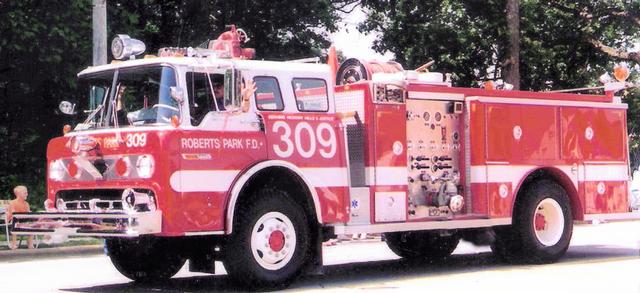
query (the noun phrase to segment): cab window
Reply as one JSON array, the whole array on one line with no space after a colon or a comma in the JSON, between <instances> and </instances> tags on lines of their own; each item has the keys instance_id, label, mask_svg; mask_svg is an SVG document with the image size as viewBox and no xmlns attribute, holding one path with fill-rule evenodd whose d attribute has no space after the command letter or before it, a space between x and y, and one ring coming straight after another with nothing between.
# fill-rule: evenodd
<instances>
[{"instance_id":1,"label":"cab window","mask_svg":"<svg viewBox=\"0 0 640 293\"><path fill-rule=\"evenodd\" d=\"M224 92L223 83L224 75L220 74L211 74L195 72L188 72L186 76L187 84L188 97L189 95L191 120L193 125L198 125L209 111L224 110L223 97L224 99Z\"/></svg>"},{"instance_id":2,"label":"cab window","mask_svg":"<svg viewBox=\"0 0 640 293\"><path fill-rule=\"evenodd\" d=\"M304 78L293 78L292 83L297 107L299 111L324 112L328 111L329 106L326 82L322 79Z\"/></svg>"},{"instance_id":3,"label":"cab window","mask_svg":"<svg viewBox=\"0 0 640 293\"><path fill-rule=\"evenodd\" d=\"M253 78L253 79L256 84L255 101L256 106L258 110L277 111L282 111L284 108L284 104L282 100L281 92L276 78L268 76L257 76Z\"/></svg>"}]
</instances>

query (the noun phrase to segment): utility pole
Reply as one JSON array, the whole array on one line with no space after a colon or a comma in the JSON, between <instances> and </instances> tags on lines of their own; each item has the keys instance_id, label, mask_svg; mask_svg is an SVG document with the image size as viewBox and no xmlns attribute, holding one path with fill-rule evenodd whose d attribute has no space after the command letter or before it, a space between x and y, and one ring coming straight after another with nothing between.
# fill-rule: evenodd
<instances>
[{"instance_id":1,"label":"utility pole","mask_svg":"<svg viewBox=\"0 0 640 293\"><path fill-rule=\"evenodd\" d=\"M507 12L508 34L509 38L508 61L506 63L505 77L503 74L504 81L513 85L515 90L520 90L520 69L519 65L520 61L520 21L519 4L520 0L507 0Z\"/></svg>"},{"instance_id":2,"label":"utility pole","mask_svg":"<svg viewBox=\"0 0 640 293\"><path fill-rule=\"evenodd\" d=\"M93 30L93 66L105 64L107 63L107 33L106 4L106 0L92 0L93 12L92 22Z\"/></svg>"}]
</instances>

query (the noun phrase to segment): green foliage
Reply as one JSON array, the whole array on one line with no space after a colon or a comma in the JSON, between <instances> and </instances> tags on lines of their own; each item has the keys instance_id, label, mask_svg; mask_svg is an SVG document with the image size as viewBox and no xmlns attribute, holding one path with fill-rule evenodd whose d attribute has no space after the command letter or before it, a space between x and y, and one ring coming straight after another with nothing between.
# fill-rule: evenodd
<instances>
[{"instance_id":1,"label":"green foliage","mask_svg":"<svg viewBox=\"0 0 640 293\"><path fill-rule=\"evenodd\" d=\"M12 187L18 184L27 185L30 189L29 201L33 207L41 207L45 192L46 146L49 138L60 134L63 120L54 113L59 101L72 94L76 84L68 82L69 77L73 77L81 68L88 66L91 61L91 35L91 0L64 1L64 5L56 1L26 1L0 1L0 110L0 198L13 198Z\"/></svg>"},{"instance_id":2,"label":"green foliage","mask_svg":"<svg viewBox=\"0 0 640 293\"><path fill-rule=\"evenodd\" d=\"M506 0L448 0L442 1L390 0L386 1L364 1L363 6L368 13L368 18L360 28L364 31L382 31L373 48L381 52L391 51L402 64L409 68L414 68L431 59L436 60L436 70L453 73L457 86L474 86L475 81L485 78L500 78L499 72L504 66L505 57L508 49L506 21ZM596 85L598 76L612 67L614 62L621 61L600 51L589 42L593 39L601 41L607 45L624 50L631 48L633 43L640 41L640 28L634 21L640 2L618 1L556 1L522 0L520 4L521 34L521 83L523 89L538 90L589 86ZM487 76L487 69L495 67L499 69Z\"/></svg>"},{"instance_id":3,"label":"green foliage","mask_svg":"<svg viewBox=\"0 0 640 293\"><path fill-rule=\"evenodd\" d=\"M470 86L486 73L486 69L496 63L506 45L506 18L503 11L505 0L478 1L434 0L423 1L415 0L399 0L397 1L366 1L363 6L369 11L369 18L359 29L366 31L380 31L382 36L374 42L374 49L381 52L388 51L395 53L397 61L407 68L415 68L431 60L437 61L432 70L452 73L457 85Z\"/></svg>"},{"instance_id":4,"label":"green foliage","mask_svg":"<svg viewBox=\"0 0 640 293\"><path fill-rule=\"evenodd\" d=\"M148 48L156 49L168 46L197 46L217 37L221 32L225 31L225 25L232 24L245 30L251 39L246 46L256 48L256 58L274 60L293 59L320 56L322 49L326 49L329 45L327 32L336 30L338 15L331 2L326 0L310 1L279 0L273 1L232 1L220 0L214 1L198 0L188 1L184 0L156 1L108 1L108 9L111 22L109 35L126 32L135 38L144 40Z\"/></svg>"}]
</instances>

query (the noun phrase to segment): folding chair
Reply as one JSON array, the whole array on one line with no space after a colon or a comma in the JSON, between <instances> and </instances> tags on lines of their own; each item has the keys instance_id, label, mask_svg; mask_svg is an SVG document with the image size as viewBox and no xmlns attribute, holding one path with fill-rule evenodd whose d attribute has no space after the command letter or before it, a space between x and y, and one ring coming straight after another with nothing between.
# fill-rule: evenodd
<instances>
[{"instance_id":1,"label":"folding chair","mask_svg":"<svg viewBox=\"0 0 640 293\"><path fill-rule=\"evenodd\" d=\"M9 229L12 225L12 221L9 221L7 212L9 207L9 200L0 200L0 227L4 226L5 233L6 239L7 247L10 247L11 243ZM34 248L38 249L39 243L39 238L35 234L33 237L33 242ZM24 238L20 237L17 244L18 248L21 245Z\"/></svg>"},{"instance_id":2,"label":"folding chair","mask_svg":"<svg viewBox=\"0 0 640 293\"><path fill-rule=\"evenodd\" d=\"M4 226L5 234L6 237L7 247L10 247L10 243L9 228L10 227L12 223L8 221L8 215L7 213L9 202L8 200L0 200L0 226Z\"/></svg>"}]
</instances>

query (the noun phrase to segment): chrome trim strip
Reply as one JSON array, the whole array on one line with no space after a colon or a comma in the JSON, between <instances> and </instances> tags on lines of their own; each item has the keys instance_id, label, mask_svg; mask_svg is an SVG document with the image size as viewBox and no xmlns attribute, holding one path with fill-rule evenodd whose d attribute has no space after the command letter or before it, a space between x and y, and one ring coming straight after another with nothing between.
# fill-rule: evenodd
<instances>
[{"instance_id":1,"label":"chrome trim strip","mask_svg":"<svg viewBox=\"0 0 640 293\"><path fill-rule=\"evenodd\" d=\"M213 235L224 235L225 233L225 231L221 230L219 231L208 231L190 232L185 232L185 236L196 236Z\"/></svg>"}]
</instances>

